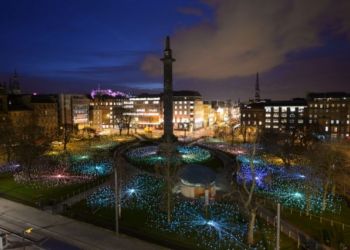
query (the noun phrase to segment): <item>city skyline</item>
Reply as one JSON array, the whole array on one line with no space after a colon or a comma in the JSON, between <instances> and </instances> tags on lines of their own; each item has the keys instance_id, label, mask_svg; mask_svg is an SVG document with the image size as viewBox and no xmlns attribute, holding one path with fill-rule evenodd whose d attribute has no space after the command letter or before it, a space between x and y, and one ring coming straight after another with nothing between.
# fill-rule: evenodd
<instances>
[{"instance_id":1,"label":"city skyline","mask_svg":"<svg viewBox=\"0 0 350 250\"><path fill-rule=\"evenodd\" d=\"M54 93L87 93L95 87L108 88L136 93L147 92L159 92L162 86L160 54L157 48L163 45L163 37L168 34L173 38L173 48L177 56L177 63L174 68L174 90L190 89L200 91L206 100L222 99L247 100L254 97L255 74L260 73L261 98L288 99L295 97L303 97L309 92L341 91L350 92L348 81L350 74L348 70L350 57L349 30L350 23L346 14L349 7L346 1L340 1L336 7L330 1L324 0L316 3L278 1L278 4L271 2L264 8L258 4L236 1L174 1L167 3L160 1L151 1L146 3L105 1L103 6L95 1L79 3L37 1L30 3L26 1L6 2L1 3L1 26L0 52L3 56L0 66L0 81L7 81L15 69L19 72L23 92ZM304 19L298 19L298 15L302 15Z\"/></svg>"}]
</instances>

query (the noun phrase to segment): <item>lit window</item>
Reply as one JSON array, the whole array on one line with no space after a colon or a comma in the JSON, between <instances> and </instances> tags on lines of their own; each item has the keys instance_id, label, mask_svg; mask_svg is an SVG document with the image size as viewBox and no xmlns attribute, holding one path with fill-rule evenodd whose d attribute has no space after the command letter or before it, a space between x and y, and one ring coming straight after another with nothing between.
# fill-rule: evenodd
<instances>
[{"instance_id":1,"label":"lit window","mask_svg":"<svg viewBox=\"0 0 350 250\"><path fill-rule=\"evenodd\" d=\"M268 117L271 117L271 114L269 113L264 116Z\"/></svg>"},{"instance_id":2,"label":"lit window","mask_svg":"<svg viewBox=\"0 0 350 250\"><path fill-rule=\"evenodd\" d=\"M325 126L325 132L328 132L329 130L328 126Z\"/></svg>"}]
</instances>

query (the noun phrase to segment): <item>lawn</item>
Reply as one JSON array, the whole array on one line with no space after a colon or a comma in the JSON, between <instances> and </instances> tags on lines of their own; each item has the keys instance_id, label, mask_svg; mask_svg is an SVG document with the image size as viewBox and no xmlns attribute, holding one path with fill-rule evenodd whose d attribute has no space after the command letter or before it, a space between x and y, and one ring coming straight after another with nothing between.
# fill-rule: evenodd
<instances>
[{"instance_id":1,"label":"lawn","mask_svg":"<svg viewBox=\"0 0 350 250\"><path fill-rule=\"evenodd\" d=\"M350 225L350 209L344 201L342 207L341 213L337 214L332 213L328 212L320 214L313 214L310 216L306 216L305 212L287 208L282 209L281 216L282 219L290 223L306 233L311 237L321 243L332 247L336 249L345 249L344 246L350 247L350 226L344 226L344 230L342 224L335 223L338 221L345 224ZM264 206L269 208L270 210L275 211L277 206L273 205L273 202L267 202ZM330 220L334 220L332 225ZM321 221L320 217L324 218Z\"/></svg>"},{"instance_id":2,"label":"lawn","mask_svg":"<svg viewBox=\"0 0 350 250\"><path fill-rule=\"evenodd\" d=\"M12 173L2 173L0 176L0 196L11 200L33 206L40 207L54 204L66 197L83 190L91 187L95 185L104 178L108 176L94 178L84 183L69 184L56 186L45 186L40 183L31 181L31 183L26 184L22 183L18 183L15 181ZM85 140L75 141L71 141L67 146L70 157L73 159L75 155L81 156L83 155L87 155L91 158L88 159L89 163L111 160L114 149L120 145L126 142L132 141L134 138L130 136L116 136L105 138L93 139L90 141ZM54 168L65 157L62 153L62 145L54 146L45 156L48 160L50 166ZM83 164L84 160L80 163Z\"/></svg>"},{"instance_id":3,"label":"lawn","mask_svg":"<svg viewBox=\"0 0 350 250\"><path fill-rule=\"evenodd\" d=\"M195 234L183 236L173 232L169 232L158 230L149 223L149 215L141 209L123 209L122 212L120 222L120 232L137 237L145 240L176 249L203 249L203 246L198 245L198 239ZM106 208L92 209L86 205L86 201L81 201L69 209L65 214L67 216L111 230L115 230L115 212L113 208ZM258 230L255 236L259 239L265 238L265 242L269 242L267 249L274 249L275 238L270 234L265 234ZM281 249L286 250L296 249L296 243L292 240L282 234L281 237ZM213 248L218 249L229 249L224 246L220 248L214 247L216 239L213 239ZM269 227L261 221L258 221L259 227ZM243 249L238 244L234 249ZM212 249L210 246L204 249Z\"/></svg>"},{"instance_id":4,"label":"lawn","mask_svg":"<svg viewBox=\"0 0 350 250\"><path fill-rule=\"evenodd\" d=\"M82 190L87 187L93 183L83 183L77 184L67 185L56 187L49 187L37 185L36 186L23 184L18 183L14 181L12 174L0 174L0 197L2 197L28 205L37 207L49 205L53 205L68 195L72 195L73 192L77 192L78 190Z\"/></svg>"}]
</instances>

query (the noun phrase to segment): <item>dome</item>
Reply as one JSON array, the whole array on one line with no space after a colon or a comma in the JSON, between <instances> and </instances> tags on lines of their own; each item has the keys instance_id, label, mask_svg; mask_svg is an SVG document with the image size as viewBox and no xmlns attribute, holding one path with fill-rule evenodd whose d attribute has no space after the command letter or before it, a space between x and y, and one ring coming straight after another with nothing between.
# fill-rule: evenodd
<instances>
[{"instance_id":1,"label":"dome","mask_svg":"<svg viewBox=\"0 0 350 250\"><path fill-rule=\"evenodd\" d=\"M187 185L198 186L205 186L213 184L216 178L216 173L206 166L194 164L190 164L188 165L187 165L181 170L179 175L183 184Z\"/></svg>"}]
</instances>

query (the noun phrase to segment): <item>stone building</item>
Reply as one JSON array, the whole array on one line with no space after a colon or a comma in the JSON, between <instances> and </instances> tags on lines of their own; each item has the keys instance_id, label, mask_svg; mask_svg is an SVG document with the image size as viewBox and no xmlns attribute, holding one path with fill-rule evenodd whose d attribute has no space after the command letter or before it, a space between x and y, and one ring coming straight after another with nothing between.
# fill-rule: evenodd
<instances>
[{"instance_id":1,"label":"stone building","mask_svg":"<svg viewBox=\"0 0 350 250\"><path fill-rule=\"evenodd\" d=\"M309 126L313 128L316 133L320 136L324 136L325 139L339 139L348 138L350 134L350 94L341 92L330 92L328 93L312 93L308 94L307 98L308 102L308 120Z\"/></svg>"}]
</instances>

